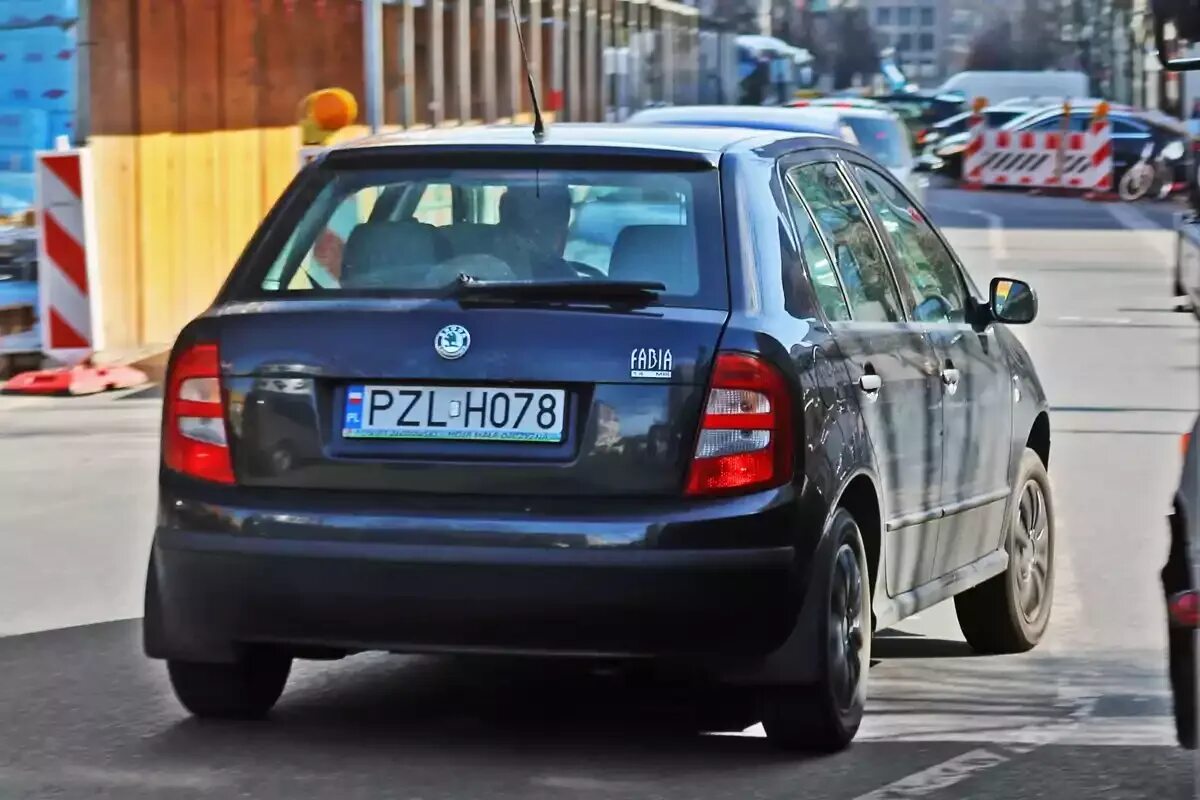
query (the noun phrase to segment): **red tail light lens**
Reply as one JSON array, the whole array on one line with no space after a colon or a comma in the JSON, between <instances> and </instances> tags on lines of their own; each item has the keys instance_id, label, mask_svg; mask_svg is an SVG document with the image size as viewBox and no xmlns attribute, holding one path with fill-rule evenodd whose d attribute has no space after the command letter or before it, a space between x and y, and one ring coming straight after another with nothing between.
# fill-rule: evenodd
<instances>
[{"instance_id":1,"label":"red tail light lens","mask_svg":"<svg viewBox=\"0 0 1200 800\"><path fill-rule=\"evenodd\" d=\"M1200 598L1196 590L1189 590L1172 595L1168 600L1168 609L1171 625L1176 627L1189 628L1195 628L1200 627Z\"/></svg>"},{"instance_id":2,"label":"red tail light lens","mask_svg":"<svg viewBox=\"0 0 1200 800\"><path fill-rule=\"evenodd\" d=\"M794 457L791 434L791 398L784 378L776 369L759 358L746 354L718 353L687 483L686 494L695 496L741 492L781 485L791 478Z\"/></svg>"},{"instance_id":3,"label":"red tail light lens","mask_svg":"<svg viewBox=\"0 0 1200 800\"><path fill-rule=\"evenodd\" d=\"M168 375L164 410L163 461L168 468L197 479L226 484L234 484L234 478L228 443L220 380L218 347L214 344L197 344L182 352L175 360Z\"/></svg>"}]
</instances>

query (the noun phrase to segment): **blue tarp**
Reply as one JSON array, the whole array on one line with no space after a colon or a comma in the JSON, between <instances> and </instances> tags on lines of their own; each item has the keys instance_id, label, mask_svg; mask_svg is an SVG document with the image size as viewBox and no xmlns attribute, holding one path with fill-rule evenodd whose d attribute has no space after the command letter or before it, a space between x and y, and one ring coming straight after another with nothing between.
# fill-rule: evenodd
<instances>
[{"instance_id":1,"label":"blue tarp","mask_svg":"<svg viewBox=\"0 0 1200 800\"><path fill-rule=\"evenodd\" d=\"M50 149L59 135L71 136L75 110L78 102L76 28L79 0L0 0L0 213L9 213L31 207L33 200L33 154L36 150Z\"/></svg>"}]
</instances>

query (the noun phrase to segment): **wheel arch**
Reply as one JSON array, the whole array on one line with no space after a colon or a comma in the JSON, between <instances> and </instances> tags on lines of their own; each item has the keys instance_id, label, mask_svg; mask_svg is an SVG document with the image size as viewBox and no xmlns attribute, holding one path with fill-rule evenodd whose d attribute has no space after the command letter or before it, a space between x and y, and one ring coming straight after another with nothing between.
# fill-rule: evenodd
<instances>
[{"instance_id":1,"label":"wheel arch","mask_svg":"<svg viewBox=\"0 0 1200 800\"><path fill-rule=\"evenodd\" d=\"M1026 446L1036 452L1041 459L1044 466L1049 468L1051 442L1050 427L1048 413L1044 409L1036 415L1026 441Z\"/></svg>"},{"instance_id":2,"label":"wheel arch","mask_svg":"<svg viewBox=\"0 0 1200 800\"><path fill-rule=\"evenodd\" d=\"M883 531L884 526L881 497L876 481L867 471L859 471L848 478L830 510L831 515L838 508L844 508L850 512L859 526L868 566L871 587L876 587L881 566Z\"/></svg>"}]
</instances>

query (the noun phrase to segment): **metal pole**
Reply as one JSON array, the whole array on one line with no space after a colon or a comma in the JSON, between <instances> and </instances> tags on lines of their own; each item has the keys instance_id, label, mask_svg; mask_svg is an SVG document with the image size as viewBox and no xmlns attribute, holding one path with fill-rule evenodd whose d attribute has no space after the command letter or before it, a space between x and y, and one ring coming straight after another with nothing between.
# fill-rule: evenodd
<instances>
[{"instance_id":1,"label":"metal pole","mask_svg":"<svg viewBox=\"0 0 1200 800\"><path fill-rule=\"evenodd\" d=\"M402 82L402 123L404 127L412 127L416 122L415 90L417 67L415 63L415 25L414 0L403 0L400 37L401 44L400 51Z\"/></svg>"},{"instance_id":2,"label":"metal pole","mask_svg":"<svg viewBox=\"0 0 1200 800\"><path fill-rule=\"evenodd\" d=\"M484 122L491 123L497 119L497 68L498 64L496 56L496 11L495 0L483 0L482 9L483 28L482 33L482 61L479 74L482 82L483 106L483 114Z\"/></svg>"},{"instance_id":3,"label":"metal pole","mask_svg":"<svg viewBox=\"0 0 1200 800\"><path fill-rule=\"evenodd\" d=\"M382 0L363 0L363 32L364 78L366 119L372 133L377 133L382 128L384 112L383 16Z\"/></svg>"}]
</instances>

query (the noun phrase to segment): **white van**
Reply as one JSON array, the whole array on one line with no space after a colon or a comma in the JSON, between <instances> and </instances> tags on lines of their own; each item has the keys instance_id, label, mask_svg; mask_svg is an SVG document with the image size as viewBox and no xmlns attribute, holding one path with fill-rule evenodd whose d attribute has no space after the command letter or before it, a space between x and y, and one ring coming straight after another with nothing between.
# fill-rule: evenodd
<instances>
[{"instance_id":1,"label":"white van","mask_svg":"<svg viewBox=\"0 0 1200 800\"><path fill-rule=\"evenodd\" d=\"M993 105L1009 99L1024 97L1086 97L1090 94L1088 78L1083 72L1075 71L964 71L951 76L937 89L939 93L960 93L968 103L978 97L984 97Z\"/></svg>"}]
</instances>

